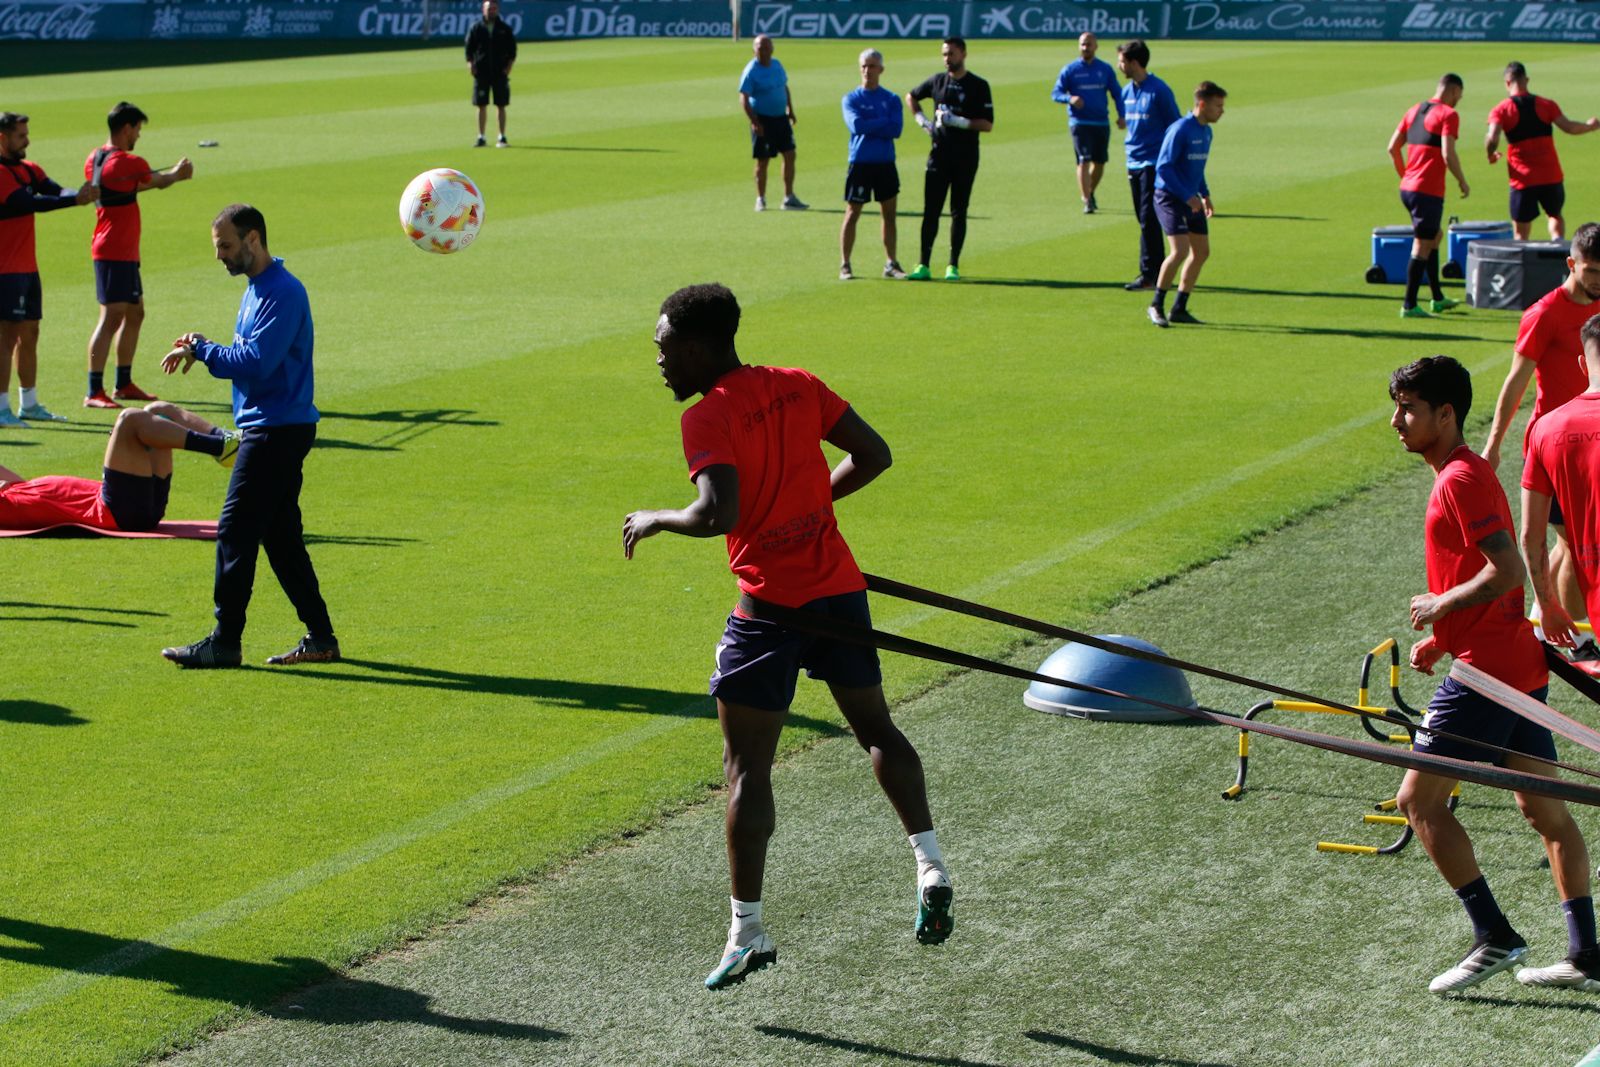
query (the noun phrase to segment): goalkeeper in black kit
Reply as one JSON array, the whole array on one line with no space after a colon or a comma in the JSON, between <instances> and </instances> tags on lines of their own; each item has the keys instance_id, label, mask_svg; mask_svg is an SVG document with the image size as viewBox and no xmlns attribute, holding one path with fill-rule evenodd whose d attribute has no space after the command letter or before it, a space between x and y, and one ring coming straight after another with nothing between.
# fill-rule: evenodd
<instances>
[{"instance_id":1,"label":"goalkeeper in black kit","mask_svg":"<svg viewBox=\"0 0 1600 1067\"><path fill-rule=\"evenodd\" d=\"M907 276L909 280L930 280L929 265L947 195L951 214L951 252L944 279L960 280L958 265L966 233L967 212L979 162L979 134L993 130L993 100L988 82L965 69L966 43L962 37L945 38L941 49L945 68L905 95L916 122L933 138L925 174L923 221L921 231L921 254L917 267ZM936 107L932 119L923 111L921 101L931 99Z\"/></svg>"}]
</instances>

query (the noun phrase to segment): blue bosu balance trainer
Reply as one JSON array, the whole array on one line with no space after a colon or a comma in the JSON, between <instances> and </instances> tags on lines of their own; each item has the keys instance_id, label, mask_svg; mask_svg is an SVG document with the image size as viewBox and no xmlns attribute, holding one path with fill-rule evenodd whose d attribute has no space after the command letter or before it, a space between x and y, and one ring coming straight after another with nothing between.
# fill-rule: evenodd
<instances>
[{"instance_id":1,"label":"blue bosu balance trainer","mask_svg":"<svg viewBox=\"0 0 1600 1067\"><path fill-rule=\"evenodd\" d=\"M1448 225L1445 258L1449 261L1442 265L1441 270L1445 277L1464 278L1467 270L1469 245L1478 240L1508 241L1514 238L1512 223L1505 221L1452 221Z\"/></svg>"},{"instance_id":2,"label":"blue bosu balance trainer","mask_svg":"<svg viewBox=\"0 0 1600 1067\"><path fill-rule=\"evenodd\" d=\"M1409 260L1413 238L1412 226L1407 225L1392 225L1373 228L1371 243L1372 264L1367 271L1366 280L1371 283L1403 284L1406 280L1407 264Z\"/></svg>"},{"instance_id":3,"label":"blue bosu balance trainer","mask_svg":"<svg viewBox=\"0 0 1600 1067\"><path fill-rule=\"evenodd\" d=\"M1151 697L1179 707L1197 707L1185 674L1177 668L1110 652L1079 643L1068 643L1051 654L1038 669L1038 673L1067 682L1081 682L1136 697ZM1047 684L1036 680L1030 684L1023 698L1025 705L1035 710L1071 717L1124 722L1167 722L1188 719L1180 713L1133 700L1108 697L1066 685ZM1117 635L1097 635L1102 640L1164 655L1158 647L1139 638Z\"/></svg>"}]
</instances>

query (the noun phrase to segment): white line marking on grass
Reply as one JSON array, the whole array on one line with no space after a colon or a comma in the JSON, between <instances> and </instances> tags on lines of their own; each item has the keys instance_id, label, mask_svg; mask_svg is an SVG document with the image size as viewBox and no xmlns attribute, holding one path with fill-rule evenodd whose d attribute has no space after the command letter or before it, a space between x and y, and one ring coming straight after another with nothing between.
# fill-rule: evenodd
<instances>
[{"instance_id":1,"label":"white line marking on grass","mask_svg":"<svg viewBox=\"0 0 1600 1067\"><path fill-rule=\"evenodd\" d=\"M1375 422L1387 422L1391 415L1381 410L1355 416L1340 424L1236 468L1212 480L1167 497L1150 507L1123 519L1083 533L1045 553L997 572L966 587L957 595L964 599L980 601L1000 590L1028 579L1101 547L1114 539L1128 535L1148 524L1198 503L1216 493L1243 483L1271 469L1336 441L1347 434L1363 429ZM897 627L911 627L944 615L943 609L921 607L889 616L886 622ZM1504 359L1498 357L1470 370L1476 376L1506 365Z\"/></svg>"},{"instance_id":2,"label":"white line marking on grass","mask_svg":"<svg viewBox=\"0 0 1600 1067\"><path fill-rule=\"evenodd\" d=\"M447 829L473 815L565 777L690 722L681 713L701 706L698 700L625 733L618 734L450 804L390 832L376 836L345 851L261 885L213 909L191 916L146 939L134 940L122 948L58 974L0 1000L0 1027L28 1012L76 992L107 977L114 976L169 949L176 948L298 894Z\"/></svg>"}]
</instances>

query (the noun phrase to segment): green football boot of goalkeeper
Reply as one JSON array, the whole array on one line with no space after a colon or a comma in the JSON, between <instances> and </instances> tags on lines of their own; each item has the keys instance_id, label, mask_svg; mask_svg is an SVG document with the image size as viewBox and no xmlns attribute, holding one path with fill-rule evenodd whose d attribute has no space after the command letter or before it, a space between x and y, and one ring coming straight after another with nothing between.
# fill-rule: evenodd
<instances>
[{"instance_id":1,"label":"green football boot of goalkeeper","mask_svg":"<svg viewBox=\"0 0 1600 1067\"><path fill-rule=\"evenodd\" d=\"M1461 305L1461 301L1451 298L1434 299L1429 302L1429 309L1432 313L1437 314L1453 309Z\"/></svg>"},{"instance_id":2,"label":"green football boot of goalkeeper","mask_svg":"<svg viewBox=\"0 0 1600 1067\"><path fill-rule=\"evenodd\" d=\"M906 275L906 280L919 281L931 280L931 273L927 265L919 263L915 268Z\"/></svg>"}]
</instances>

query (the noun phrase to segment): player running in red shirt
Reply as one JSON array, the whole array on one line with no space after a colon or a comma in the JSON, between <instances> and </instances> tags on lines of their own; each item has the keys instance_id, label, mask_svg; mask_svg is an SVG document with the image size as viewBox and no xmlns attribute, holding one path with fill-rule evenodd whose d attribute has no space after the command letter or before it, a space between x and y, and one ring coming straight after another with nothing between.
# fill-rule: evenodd
<instances>
[{"instance_id":1,"label":"player running in red shirt","mask_svg":"<svg viewBox=\"0 0 1600 1067\"><path fill-rule=\"evenodd\" d=\"M623 551L630 560L639 541L663 530L702 538L722 534L742 594L719 643L711 683L725 742L724 763L729 789L726 836L731 875L733 920L722 960L705 981L710 989L731 985L777 959L760 914L767 844L775 824L770 768L800 668L826 683L860 745L870 753L877 779L899 816L917 858L919 910L915 934L924 944L941 942L951 933L951 887L933 830L919 754L890 719L875 648L811 635L771 620L770 604L863 625L870 624L865 581L838 529L832 503L869 483L891 465L890 449L871 427L821 381L804 370L743 365L733 345L741 311L733 294L719 284L682 288L664 301L655 335L662 378L678 400L703 395L681 418L683 446L698 498L684 509L636 511L623 520ZM847 454L831 474L819 443L825 440Z\"/></svg>"},{"instance_id":2,"label":"player running in red shirt","mask_svg":"<svg viewBox=\"0 0 1600 1067\"><path fill-rule=\"evenodd\" d=\"M39 323L42 316L42 291L36 255L34 214L92 202L99 192L88 182L75 192L64 191L60 185L48 178L41 167L25 159L30 140L28 116L13 112L0 112L0 397L0 427L20 427L23 420L65 421L64 417L51 414L37 399L36 382ZM21 392L18 414L11 413L9 390L13 359L16 366Z\"/></svg>"},{"instance_id":3,"label":"player running in red shirt","mask_svg":"<svg viewBox=\"0 0 1600 1067\"><path fill-rule=\"evenodd\" d=\"M1407 272L1407 284L1401 315L1407 318L1423 318L1458 305L1459 301L1445 298L1440 283L1438 246L1443 235L1442 227L1446 169L1455 177L1463 200L1470 191L1455 148L1459 132L1459 115L1454 108L1464 92L1461 77L1449 72L1441 77L1434 96L1408 109L1393 133L1387 147L1400 181L1400 199L1412 216L1414 241ZM1418 306L1418 292L1425 276L1433 294L1429 311Z\"/></svg>"},{"instance_id":4,"label":"player running in red shirt","mask_svg":"<svg viewBox=\"0 0 1600 1067\"><path fill-rule=\"evenodd\" d=\"M147 401L157 399L132 383L131 369L145 312L140 273L141 218L136 196L146 189L162 189L193 176L193 165L185 156L165 171L153 171L145 160L132 152L149 117L132 103L120 102L108 113L109 143L91 152L85 162L85 178L100 189L95 229L90 245L101 315L88 343L88 387L83 405L94 408L120 408L116 400ZM103 386L104 369L115 337L117 364L114 392L108 397Z\"/></svg>"},{"instance_id":5,"label":"player running in red shirt","mask_svg":"<svg viewBox=\"0 0 1600 1067\"><path fill-rule=\"evenodd\" d=\"M1498 103L1488 115L1485 148L1491 166L1500 160L1499 142L1503 131L1507 141L1506 153L1510 188L1510 215L1517 240L1529 240L1532 223L1542 209L1547 216L1550 239L1559 240L1565 236L1562 212L1565 198L1564 179L1553 137L1555 127L1575 136L1600 129L1600 118L1592 117L1582 124L1567 118L1555 101L1529 93L1527 68L1520 62L1511 62L1503 71L1508 98Z\"/></svg>"},{"instance_id":6,"label":"player running in red shirt","mask_svg":"<svg viewBox=\"0 0 1600 1067\"><path fill-rule=\"evenodd\" d=\"M1536 381L1536 401L1523 438L1524 453L1538 421L1584 391L1588 382L1579 362L1582 347L1579 332L1600 307L1600 225L1590 222L1575 231L1568 255L1569 274L1562 284L1524 311L1514 348L1513 362L1498 397L1491 426L1482 454L1493 469L1498 466L1503 441L1524 396L1530 377ZM1551 557L1551 569L1565 609L1575 618L1584 617L1583 600L1566 538L1561 501L1553 501L1549 520L1558 535Z\"/></svg>"},{"instance_id":7,"label":"player running in red shirt","mask_svg":"<svg viewBox=\"0 0 1600 1067\"><path fill-rule=\"evenodd\" d=\"M164 516L170 490L173 467L171 452L180 448L212 455L222 466L231 467L237 451L238 435L222 430L197 415L169 402L155 402L142 409L123 410L117 417L104 454L102 480L63 476L44 476L31 480L0 466L0 529L27 530L69 523L113 531L136 532L154 529Z\"/></svg>"},{"instance_id":8,"label":"player running in red shirt","mask_svg":"<svg viewBox=\"0 0 1600 1067\"><path fill-rule=\"evenodd\" d=\"M1472 400L1470 375L1457 361L1445 356L1429 356L1396 370L1389 387L1396 409L1391 421L1405 449L1424 458L1437 473L1424 524L1428 592L1412 597L1409 612L1413 628L1433 631L1410 650L1411 667L1427 674L1447 653L1541 700L1549 688L1542 648L1523 614L1524 565L1512 538L1512 522L1506 496L1489 464L1466 446L1462 430ZM1399 808L1434 863L1463 904L1473 927L1474 943L1460 962L1432 979L1430 990L1439 994L1468 988L1518 963L1527 955L1527 946L1496 903L1475 858L1471 840L1448 806L1457 780L1410 769L1397 796ZM1529 773L1547 773L1556 753L1550 731L1446 677L1434 695L1413 746L1416 751L1486 762ZM1545 844L1575 952L1594 953L1596 943L1586 844L1564 802L1517 792L1517 806ZM1503 753L1430 732L1437 729L1509 750Z\"/></svg>"}]
</instances>

